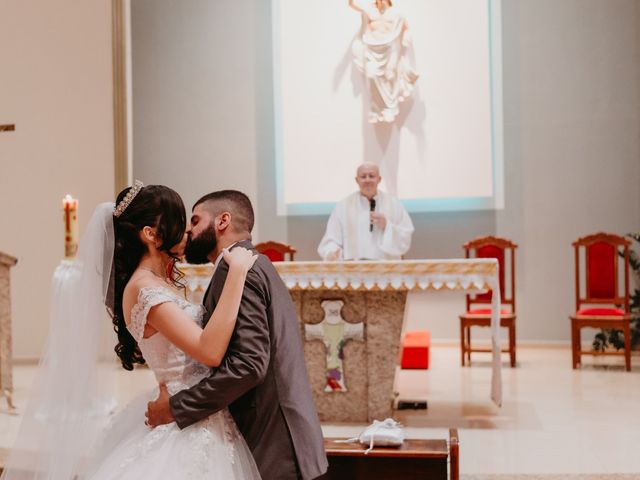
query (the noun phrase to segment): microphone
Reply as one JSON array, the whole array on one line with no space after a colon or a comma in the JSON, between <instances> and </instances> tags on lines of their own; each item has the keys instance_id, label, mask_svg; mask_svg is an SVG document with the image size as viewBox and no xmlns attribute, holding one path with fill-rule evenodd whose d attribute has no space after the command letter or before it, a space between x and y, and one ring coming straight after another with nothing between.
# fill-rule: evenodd
<instances>
[{"instance_id":1,"label":"microphone","mask_svg":"<svg viewBox=\"0 0 640 480\"><path fill-rule=\"evenodd\" d=\"M374 212L375 210L376 204L376 200L373 198L371 198L369 202L370 204L370 212ZM373 222L374 221L370 220L370 232L374 231L373 230Z\"/></svg>"}]
</instances>

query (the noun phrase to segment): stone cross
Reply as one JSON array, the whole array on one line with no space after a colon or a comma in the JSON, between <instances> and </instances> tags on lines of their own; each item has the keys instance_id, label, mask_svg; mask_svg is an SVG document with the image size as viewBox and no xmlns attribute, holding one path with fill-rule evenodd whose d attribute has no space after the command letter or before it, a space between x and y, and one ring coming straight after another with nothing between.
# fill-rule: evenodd
<instances>
[{"instance_id":1,"label":"stone cross","mask_svg":"<svg viewBox=\"0 0 640 480\"><path fill-rule=\"evenodd\" d=\"M325 313L324 319L319 324L305 324L305 340L321 340L325 345L327 366L325 392L347 392L343 365L345 344L350 340L364 341L364 323L348 323L341 317L341 309L344 304L343 300L324 300L320 303Z\"/></svg>"}]
</instances>

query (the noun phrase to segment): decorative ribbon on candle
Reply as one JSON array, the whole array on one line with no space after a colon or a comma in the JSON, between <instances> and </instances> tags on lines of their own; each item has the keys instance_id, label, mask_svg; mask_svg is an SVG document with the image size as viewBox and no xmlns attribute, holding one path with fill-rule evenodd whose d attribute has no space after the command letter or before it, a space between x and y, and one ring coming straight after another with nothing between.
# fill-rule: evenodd
<instances>
[{"instance_id":1,"label":"decorative ribbon on candle","mask_svg":"<svg viewBox=\"0 0 640 480\"><path fill-rule=\"evenodd\" d=\"M71 195L66 195L63 199L65 238L65 258L69 259L75 257L78 247L78 224L77 220L78 200L73 198Z\"/></svg>"}]
</instances>

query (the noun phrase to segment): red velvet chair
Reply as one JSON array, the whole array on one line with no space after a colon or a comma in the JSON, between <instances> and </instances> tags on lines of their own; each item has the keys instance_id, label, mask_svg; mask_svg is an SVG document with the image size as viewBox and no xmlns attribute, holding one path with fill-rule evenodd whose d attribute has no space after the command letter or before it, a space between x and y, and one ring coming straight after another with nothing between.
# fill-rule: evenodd
<instances>
[{"instance_id":1,"label":"red velvet chair","mask_svg":"<svg viewBox=\"0 0 640 480\"><path fill-rule=\"evenodd\" d=\"M580 365L582 355L624 355L626 371L630 371L631 336L630 323L632 316L630 312L629 273L629 247L631 242L621 236L601 232L581 238L572 243L575 253L576 313L570 316L571 324L572 362L574 370ZM624 352L610 352L588 351L582 351L580 330L585 327L622 330L624 334ZM621 291L619 283L619 273L623 273L624 283ZM624 271L620 272L621 267Z\"/></svg>"},{"instance_id":2,"label":"red velvet chair","mask_svg":"<svg viewBox=\"0 0 640 480\"><path fill-rule=\"evenodd\" d=\"M515 279L515 250L518 245L507 239L491 236L487 236L474 239L463 246L465 253L465 258L497 258L499 265L499 275L501 302L500 326L508 329L508 348L502 350L509 353L511 367L516 367L516 322ZM472 294L466 296L466 313L460 316L461 354L461 365L465 366L465 358L470 365L472 352L491 352L491 348L473 348L471 344L471 327L482 327L486 328L491 326L491 291L483 294ZM509 290L505 288L505 273L509 271Z\"/></svg>"},{"instance_id":3,"label":"red velvet chair","mask_svg":"<svg viewBox=\"0 0 640 480\"><path fill-rule=\"evenodd\" d=\"M290 261L294 261L296 250L289 245L282 243L271 241L259 243L254 246L258 252L265 255L273 262L287 260L287 254Z\"/></svg>"}]
</instances>

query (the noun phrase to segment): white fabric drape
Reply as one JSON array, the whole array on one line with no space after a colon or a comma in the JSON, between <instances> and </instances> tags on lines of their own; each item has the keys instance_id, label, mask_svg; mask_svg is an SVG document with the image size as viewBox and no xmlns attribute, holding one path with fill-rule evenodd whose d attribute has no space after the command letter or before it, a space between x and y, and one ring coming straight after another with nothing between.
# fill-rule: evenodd
<instances>
[{"instance_id":1,"label":"white fabric drape","mask_svg":"<svg viewBox=\"0 0 640 480\"><path fill-rule=\"evenodd\" d=\"M2 475L1 480L59 480L80 479L98 436L105 424L109 413L115 405L112 399L113 386L109 381L115 362L113 356L105 363L103 348L106 334L113 335L105 307L105 299L108 294L114 242L113 225L113 203L104 203L97 207L82 238L76 259L62 262L53 275L50 314L50 330L46 352L38 368L29 402L23 417L17 438Z\"/></svg>"}]
</instances>

